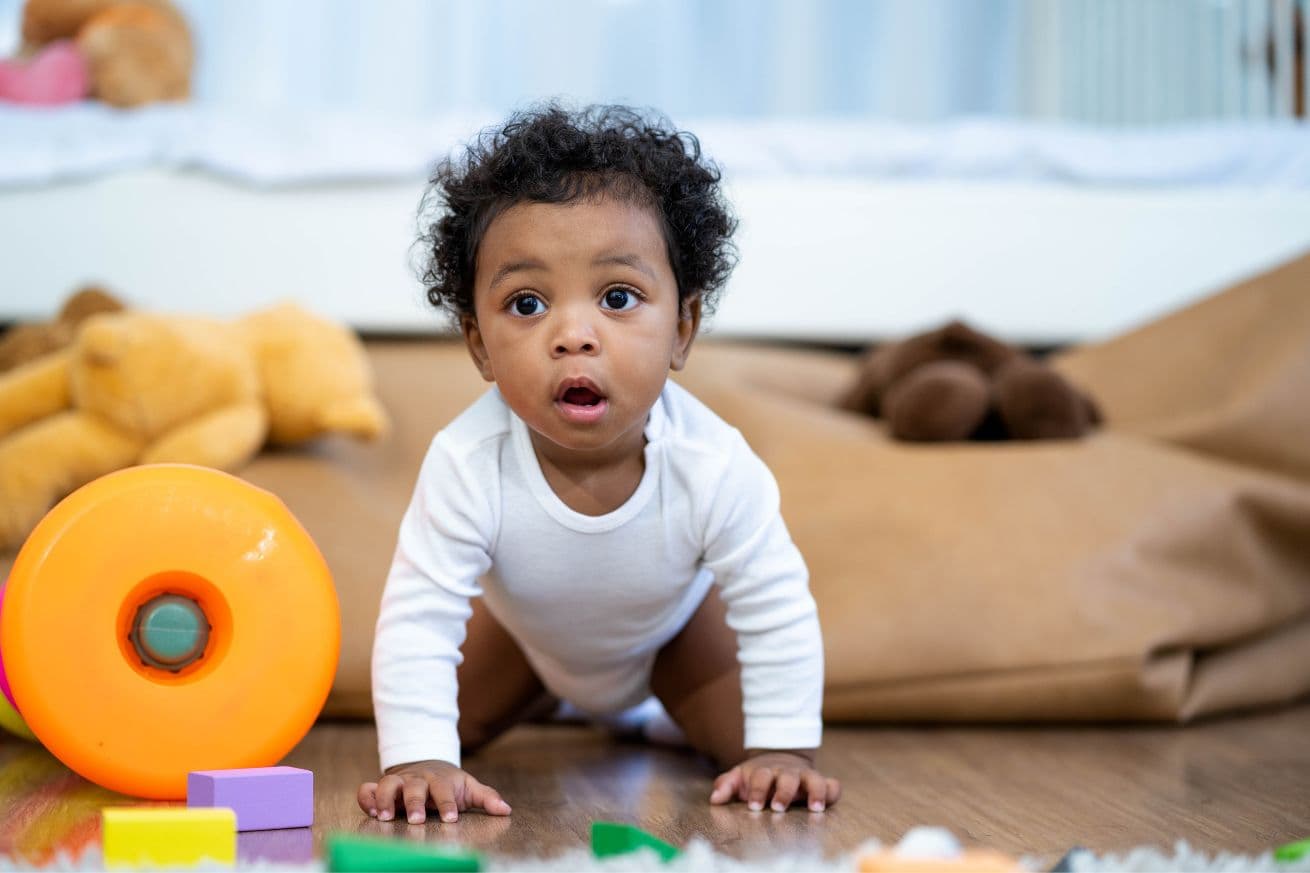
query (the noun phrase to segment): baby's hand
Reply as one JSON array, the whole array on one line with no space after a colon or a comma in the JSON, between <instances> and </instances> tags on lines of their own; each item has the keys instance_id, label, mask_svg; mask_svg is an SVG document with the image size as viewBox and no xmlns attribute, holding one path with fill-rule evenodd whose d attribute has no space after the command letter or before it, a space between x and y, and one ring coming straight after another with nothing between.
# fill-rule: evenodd
<instances>
[{"instance_id":1,"label":"baby's hand","mask_svg":"<svg viewBox=\"0 0 1310 873\"><path fill-rule=\"evenodd\" d=\"M419 824L425 821L427 808L435 808L443 822L455 822L460 812L470 809L481 809L492 815L510 815L511 809L496 790L481 783L465 771L448 762L428 760L391 767L376 783L365 783L360 786L357 799L362 810L382 821L390 821L397 809L398 802L403 802L409 824Z\"/></svg>"},{"instance_id":2,"label":"baby's hand","mask_svg":"<svg viewBox=\"0 0 1310 873\"><path fill-rule=\"evenodd\" d=\"M726 804L735 798L746 802L752 811L761 810L772 794L771 808L776 812L785 811L791 804L808 802L810 811L820 812L840 798L841 786L837 779L825 777L812 766L812 759L804 752L780 751L749 752L746 760L717 777L710 798L711 804Z\"/></svg>"}]
</instances>

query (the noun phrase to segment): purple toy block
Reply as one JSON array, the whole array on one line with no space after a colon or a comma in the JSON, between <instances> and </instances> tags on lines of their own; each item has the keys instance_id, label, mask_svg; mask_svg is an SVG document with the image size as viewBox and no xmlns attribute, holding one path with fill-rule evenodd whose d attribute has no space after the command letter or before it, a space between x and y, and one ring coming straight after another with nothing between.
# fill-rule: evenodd
<instances>
[{"instance_id":1,"label":"purple toy block","mask_svg":"<svg viewBox=\"0 0 1310 873\"><path fill-rule=\"evenodd\" d=\"M229 807L236 811L238 831L248 831L308 827L313 822L313 772L291 767L273 767L189 772L187 783L187 807Z\"/></svg>"}]
</instances>

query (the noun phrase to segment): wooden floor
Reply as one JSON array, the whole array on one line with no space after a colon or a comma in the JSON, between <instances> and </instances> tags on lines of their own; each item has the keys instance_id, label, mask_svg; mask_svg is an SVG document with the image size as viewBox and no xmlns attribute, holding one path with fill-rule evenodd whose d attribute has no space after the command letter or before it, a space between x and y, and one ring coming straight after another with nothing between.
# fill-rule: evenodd
<instances>
[{"instance_id":1,"label":"wooden floor","mask_svg":"<svg viewBox=\"0 0 1310 873\"><path fill-rule=\"evenodd\" d=\"M457 825L377 823L358 811L354 798L359 782L376 776L375 734L371 724L320 723L284 762L316 773L316 823L312 829L242 834L240 856L297 862L320 855L324 836L335 831L394 834L406 839L454 841L500 855L539 857L585 846L589 823L596 819L629 821L679 845L699 834L730 855L749 858L784 849L836 856L873 837L892 842L913 825L934 824L951 828L965 843L1053 861L1077 844L1103 853L1150 843L1167 849L1179 838L1207 851L1257 852L1310 834L1310 710L1310 705L1187 727L945 728L829 728L822 758L826 771L845 780L843 801L824 814L749 812L742 806L710 807L706 801L714 772L707 764L681 751L615 742L588 728L564 726L519 727L466 763L469 770L501 791L516 811L507 819L467 813ZM98 808L126 800L84 782L35 745L0 739L0 853L44 860L61 848L75 853L99 840Z\"/></svg>"}]
</instances>

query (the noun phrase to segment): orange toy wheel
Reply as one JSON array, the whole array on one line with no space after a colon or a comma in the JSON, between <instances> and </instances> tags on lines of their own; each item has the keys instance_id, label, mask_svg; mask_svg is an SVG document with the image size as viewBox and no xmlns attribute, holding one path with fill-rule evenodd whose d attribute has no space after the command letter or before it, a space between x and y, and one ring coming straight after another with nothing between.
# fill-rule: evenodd
<instances>
[{"instance_id":1,"label":"orange toy wheel","mask_svg":"<svg viewBox=\"0 0 1310 873\"><path fill-rule=\"evenodd\" d=\"M183 799L190 771L275 765L308 731L326 699L336 669L340 640L339 609L329 570L309 535L276 497L223 472L185 465L151 465L122 470L93 481L64 499L41 521L18 554L8 582L0 628L0 645L18 709L37 738L72 770L111 790L148 798Z\"/></svg>"}]
</instances>

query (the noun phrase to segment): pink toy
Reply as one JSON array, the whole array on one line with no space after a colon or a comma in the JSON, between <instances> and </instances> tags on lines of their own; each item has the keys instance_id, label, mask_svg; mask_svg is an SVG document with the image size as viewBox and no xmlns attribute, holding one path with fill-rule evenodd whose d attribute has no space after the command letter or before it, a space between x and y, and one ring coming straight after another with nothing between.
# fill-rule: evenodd
<instances>
[{"instance_id":1,"label":"pink toy","mask_svg":"<svg viewBox=\"0 0 1310 873\"><path fill-rule=\"evenodd\" d=\"M82 100L89 95L89 74L85 59L71 40L59 40L51 43L40 50L32 59L25 61L14 58L0 60L0 101L38 105L59 105Z\"/></svg>"},{"instance_id":2,"label":"pink toy","mask_svg":"<svg viewBox=\"0 0 1310 873\"><path fill-rule=\"evenodd\" d=\"M2 657L0 657L0 691L9 704L16 710L17 706L10 687L4 667ZM5 587L4 583L0 583L0 614L2 614L4 593Z\"/></svg>"}]
</instances>

